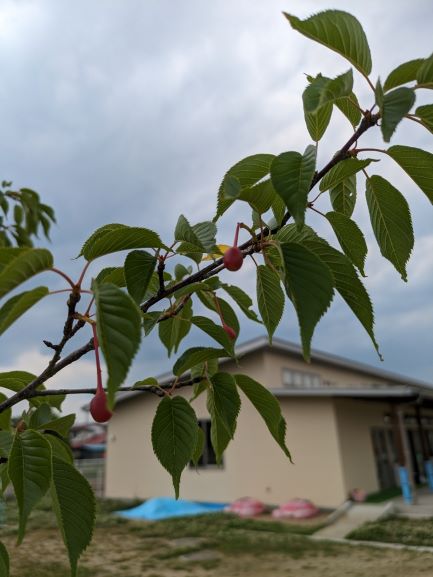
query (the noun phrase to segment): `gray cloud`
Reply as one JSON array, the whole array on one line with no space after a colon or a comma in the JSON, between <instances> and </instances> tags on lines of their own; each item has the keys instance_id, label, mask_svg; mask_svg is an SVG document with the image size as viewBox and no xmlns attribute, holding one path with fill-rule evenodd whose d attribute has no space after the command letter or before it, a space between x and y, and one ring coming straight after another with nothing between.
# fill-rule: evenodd
<instances>
[{"instance_id":1,"label":"gray cloud","mask_svg":"<svg viewBox=\"0 0 433 577\"><path fill-rule=\"evenodd\" d=\"M281 14L282 9L304 16L330 6L326 0L311 0L294 7L291 2L250 0L204 2L197 0L178 2L137 0L94 2L55 0L3 1L0 10L0 59L2 82L0 87L2 134L0 145L3 177L37 189L57 211L59 225L53 232L53 247L57 264L78 276L82 261L71 261L90 232L102 224L114 221L153 227L169 240L179 213L184 211L193 222L213 216L217 189L224 172L240 158L258 152L279 152L290 149L302 150L309 142L302 116L301 95L307 73L337 74L349 68L345 61L292 31ZM377 330L386 358L385 367L430 380L433 376L429 360L433 343L428 305L433 285L428 246L431 230L430 207L420 191L398 168L385 161L385 170L409 197L418 241L409 271L416 278L406 286L388 264L378 257L361 193L356 217L366 226L371 252L366 283L376 304ZM352 2L349 8L364 24L372 49L375 75L383 77L399 62L430 53L432 10L430 0L393 1L393 7L371 0ZM63 319L63 298L53 296L2 337L0 364L6 366L27 348L39 347L43 337L55 340ZM337 300L318 328L315 347L375 364L377 359L366 335L351 317L344 304ZM157 373L171 366L154 337L142 349L131 378ZM334 113L334 128L319 146L321 164L350 136L350 125ZM409 140L414 146L431 147L428 133L418 125L399 126L394 142ZM237 207L220 222L220 241L230 242L235 221L249 216L244 207ZM279 336L299 340L295 316L288 311L278 332ZM253 265L234 278L252 293ZM357 90L365 106L371 105L371 94L363 79L356 79ZM59 289L60 280L45 274L41 281ZM260 327L245 325L244 334L249 336L261 333ZM332 7L347 9L346 0L333 0ZM326 227L318 221L319 230L335 243ZM368 136L368 142L376 146L381 139ZM203 338L194 333L191 343Z\"/></svg>"}]
</instances>

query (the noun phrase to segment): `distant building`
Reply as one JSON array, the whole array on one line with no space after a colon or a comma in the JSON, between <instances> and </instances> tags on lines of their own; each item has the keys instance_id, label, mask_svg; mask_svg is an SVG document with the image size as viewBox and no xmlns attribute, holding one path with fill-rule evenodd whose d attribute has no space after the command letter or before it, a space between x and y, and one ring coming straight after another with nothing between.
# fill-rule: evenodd
<instances>
[{"instance_id":1,"label":"distant building","mask_svg":"<svg viewBox=\"0 0 433 577\"><path fill-rule=\"evenodd\" d=\"M86 424L78 424L73 426L70 431L69 439L71 448L73 453L74 459L78 460L83 459L101 459L105 458L106 448L107 428L105 424L93 423Z\"/></svg>"},{"instance_id":2,"label":"distant building","mask_svg":"<svg viewBox=\"0 0 433 577\"><path fill-rule=\"evenodd\" d=\"M433 452L433 388L428 384L325 353L313 352L311 364L304 363L299 346L275 338L272 348L264 337L238 346L239 367L231 359L221 362L221 371L246 373L270 389L279 400L287 423L286 440L295 462L292 466L271 437L260 417L247 399L242 396L242 407L235 436L225 454L222 466L217 466L210 442L209 429L210 423L204 394L192 403L206 435L206 448L199 467L184 470L181 483L181 498L227 502L243 496L252 496L275 505L294 497L308 498L321 507L334 507L340 504L354 488L361 488L369 492L398 485L397 464L407 464L416 482L423 480L423 463ZM159 399L153 395L137 392L124 394L120 399L108 428L106 478L106 496L111 497L133 497L144 498L174 494L169 476L153 454L150 438L151 424ZM189 399L191 391L183 388L178 392ZM169 380L169 374L159 380Z\"/></svg>"}]
</instances>

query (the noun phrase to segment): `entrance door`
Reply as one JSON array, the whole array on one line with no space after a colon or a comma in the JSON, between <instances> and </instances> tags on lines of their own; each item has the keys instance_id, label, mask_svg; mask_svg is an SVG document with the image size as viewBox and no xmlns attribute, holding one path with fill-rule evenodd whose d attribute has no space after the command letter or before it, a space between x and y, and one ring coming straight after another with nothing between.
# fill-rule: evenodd
<instances>
[{"instance_id":1,"label":"entrance door","mask_svg":"<svg viewBox=\"0 0 433 577\"><path fill-rule=\"evenodd\" d=\"M394 467L395 459L395 453L392 435L392 431L384 428L372 428L372 440L378 478L380 489L385 489L397 486Z\"/></svg>"}]
</instances>

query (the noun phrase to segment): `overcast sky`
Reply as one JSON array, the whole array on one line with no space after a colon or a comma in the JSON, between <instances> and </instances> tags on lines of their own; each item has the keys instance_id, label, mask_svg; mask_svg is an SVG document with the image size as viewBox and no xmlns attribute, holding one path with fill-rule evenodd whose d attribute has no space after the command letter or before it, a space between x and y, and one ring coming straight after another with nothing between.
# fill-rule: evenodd
<instances>
[{"instance_id":1,"label":"overcast sky","mask_svg":"<svg viewBox=\"0 0 433 577\"><path fill-rule=\"evenodd\" d=\"M1 103L0 178L13 180L16 187L31 186L57 211L58 224L51 236L56 265L76 277L83 261L71 261L90 232L109 221L154 228L169 243L180 211L193 222L213 218L216 192L224 172L242 157L263 152L302 151L310 141L303 121L301 97L307 74L337 75L349 69L346 61L293 31L281 14L282 9L302 17L327 8L349 9L364 25L373 55L373 82L403 61L431 54L432 0L380 2L370 0L352 1L212 0L184 0L180 3L166 0L86 0L0 0L0 93ZM433 210L422 192L395 166L385 160L381 169L407 197L412 210L416 241L409 267L409 283L404 283L389 263L381 258L373 239L361 187L355 217L366 230L369 246L366 283L375 305L377 337L386 361L380 363L367 335L338 297L316 331L312 347L433 382L433 231ZM0 338L0 370L21 369L36 372L45 367L48 352L40 341L58 339L64 319L64 296L48 298ZM160 374L171 367L158 340L151 338L142 346L129 380ZM96 378L92 354L55 378L50 386L92 386ZM320 144L319 165L323 165L351 135L350 125L335 112L329 134ZM430 133L408 120L397 131L392 141L432 150ZM231 243L235 221L248 218L248 212L238 207L220 220L218 241ZM227 273L226 281L238 282L253 295L254 264L248 262L237 275ZM299 343L295 313L287 311L276 335ZM363 108L372 106L372 95L363 79L356 79L356 90ZM243 321L240 342L264 333L259 326ZM309 215L310 221L335 245L330 229ZM52 288L61 288L61 280L47 273L40 278ZM362 146L375 146L381 141L369 132L362 140ZM190 341L180 348L200 342L201 337L192 331ZM418 102L428 102L428 94L417 94ZM78 406L84 400L75 398L68 406Z\"/></svg>"}]
</instances>

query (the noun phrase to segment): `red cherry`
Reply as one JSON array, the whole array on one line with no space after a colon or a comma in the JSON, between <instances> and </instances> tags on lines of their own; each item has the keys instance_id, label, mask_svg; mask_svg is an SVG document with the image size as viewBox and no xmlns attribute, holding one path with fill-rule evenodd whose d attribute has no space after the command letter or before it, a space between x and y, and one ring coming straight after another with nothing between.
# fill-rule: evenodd
<instances>
[{"instance_id":1,"label":"red cherry","mask_svg":"<svg viewBox=\"0 0 433 577\"><path fill-rule=\"evenodd\" d=\"M90 413L95 421L101 423L107 422L112 416L112 412L108 409L107 404L107 399L105 391L102 389L98 389L90 404Z\"/></svg>"},{"instance_id":2,"label":"red cherry","mask_svg":"<svg viewBox=\"0 0 433 577\"><path fill-rule=\"evenodd\" d=\"M236 333L233 328L224 323L222 324L223 328L226 333L231 340L235 340L236 338Z\"/></svg>"},{"instance_id":3,"label":"red cherry","mask_svg":"<svg viewBox=\"0 0 433 577\"><path fill-rule=\"evenodd\" d=\"M240 269L243 263L243 255L241 251L238 247L234 246L227 250L224 254L223 259L224 264L227 269L231 271L236 271Z\"/></svg>"}]
</instances>

